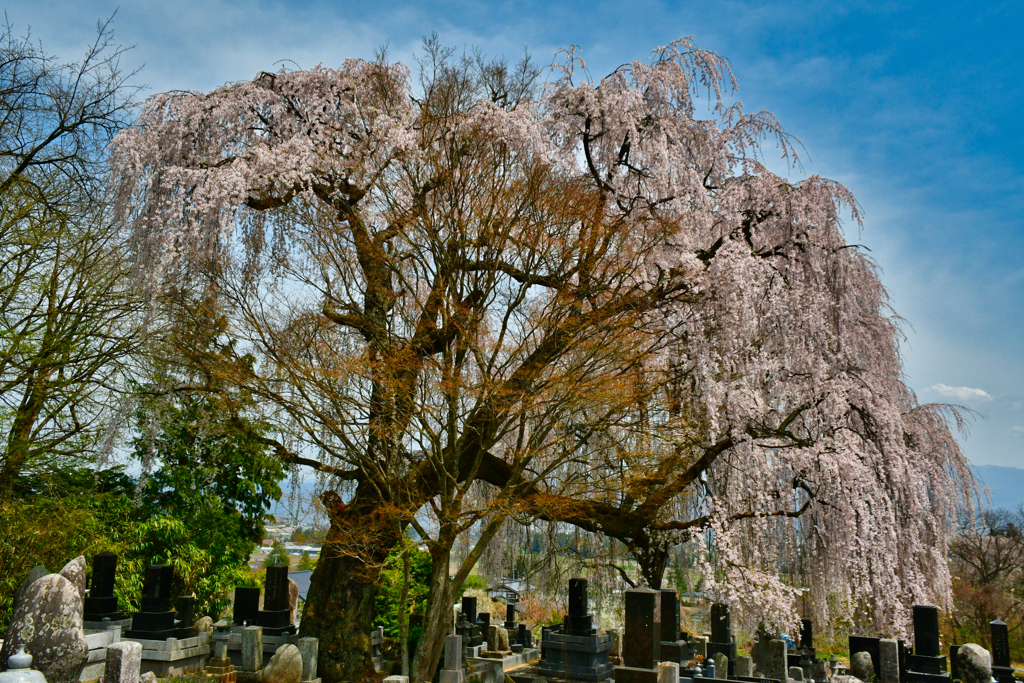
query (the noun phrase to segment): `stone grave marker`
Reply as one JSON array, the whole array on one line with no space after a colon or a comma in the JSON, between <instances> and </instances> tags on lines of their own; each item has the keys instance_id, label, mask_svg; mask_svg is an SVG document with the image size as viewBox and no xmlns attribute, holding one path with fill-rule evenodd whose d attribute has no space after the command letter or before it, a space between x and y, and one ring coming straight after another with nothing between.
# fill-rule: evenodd
<instances>
[{"instance_id":1,"label":"stone grave marker","mask_svg":"<svg viewBox=\"0 0 1024 683\"><path fill-rule=\"evenodd\" d=\"M134 641L121 641L108 645L106 649L104 672L103 683L139 683L140 671L142 660L142 644Z\"/></svg>"},{"instance_id":2,"label":"stone grave marker","mask_svg":"<svg viewBox=\"0 0 1024 683\"><path fill-rule=\"evenodd\" d=\"M174 572L172 565L148 565L145 570L140 611L132 617L132 628L125 633L126 638L145 640L163 640L176 635L175 612L171 606L171 589Z\"/></svg>"},{"instance_id":3,"label":"stone grave marker","mask_svg":"<svg viewBox=\"0 0 1024 683\"><path fill-rule=\"evenodd\" d=\"M95 555L93 559L93 570L89 595L84 598L84 611L83 620L89 622L101 622L107 618L112 622L124 620L125 616L119 609L118 602L114 592L118 559L117 555L112 552L102 552Z\"/></svg>"},{"instance_id":4,"label":"stone grave marker","mask_svg":"<svg viewBox=\"0 0 1024 683\"><path fill-rule=\"evenodd\" d=\"M878 683L900 683L899 650L897 641L894 639L879 639L879 666Z\"/></svg>"},{"instance_id":5,"label":"stone grave marker","mask_svg":"<svg viewBox=\"0 0 1024 683\"><path fill-rule=\"evenodd\" d=\"M992 656L987 650L976 644L968 644L959 647L956 654L956 668L960 676L961 683L990 683L993 676Z\"/></svg>"},{"instance_id":6,"label":"stone grave marker","mask_svg":"<svg viewBox=\"0 0 1024 683\"><path fill-rule=\"evenodd\" d=\"M906 676L908 683L938 683L949 680L946 657L940 652L938 608L931 605L913 605L914 640L914 653L905 655L906 667Z\"/></svg>"},{"instance_id":7,"label":"stone grave marker","mask_svg":"<svg viewBox=\"0 0 1024 683\"><path fill-rule=\"evenodd\" d=\"M678 591L674 589L660 589L660 609L661 613L659 638L660 660L684 664L692 657L690 644L680 639L680 609Z\"/></svg>"},{"instance_id":8,"label":"stone grave marker","mask_svg":"<svg viewBox=\"0 0 1024 683\"><path fill-rule=\"evenodd\" d=\"M294 634L296 629L291 622L291 613L289 601L288 566L267 566L264 582L264 608L257 613L257 624L264 628L264 633L269 636L277 636L285 633Z\"/></svg>"},{"instance_id":9,"label":"stone grave marker","mask_svg":"<svg viewBox=\"0 0 1024 683\"><path fill-rule=\"evenodd\" d=\"M736 657L736 646L731 631L730 615L728 605L720 603L714 603L711 607L710 619L711 623L711 636L707 646L707 657L711 657L716 653L723 653L728 658L728 671L719 672L723 679L734 675L734 664Z\"/></svg>"},{"instance_id":10,"label":"stone grave marker","mask_svg":"<svg viewBox=\"0 0 1024 683\"><path fill-rule=\"evenodd\" d=\"M259 604L261 589L257 587L236 587L234 591L233 621L236 626L256 626L259 609Z\"/></svg>"},{"instance_id":11,"label":"stone grave marker","mask_svg":"<svg viewBox=\"0 0 1024 683\"><path fill-rule=\"evenodd\" d=\"M593 681L605 681L614 670L609 658L613 635L607 632L598 635L593 627L592 617L587 612L587 581L583 579L571 579L569 583L569 612L563 619L562 626L547 626L542 628L540 673L546 677Z\"/></svg>"},{"instance_id":12,"label":"stone grave marker","mask_svg":"<svg viewBox=\"0 0 1024 683\"><path fill-rule=\"evenodd\" d=\"M34 667L44 675L48 683L76 683L88 659L88 647L83 628L81 595L73 583L60 574L50 574L33 581L25 590L12 614L0 654L5 663L22 645L32 658Z\"/></svg>"},{"instance_id":13,"label":"stone grave marker","mask_svg":"<svg viewBox=\"0 0 1024 683\"><path fill-rule=\"evenodd\" d=\"M999 683L1013 683L1014 679L1012 666L1010 657L1007 625L999 619L990 622L990 632L992 647L990 668Z\"/></svg>"},{"instance_id":14,"label":"stone grave marker","mask_svg":"<svg viewBox=\"0 0 1024 683\"><path fill-rule=\"evenodd\" d=\"M657 683L660 639L660 630L656 625L655 616L657 605L658 593L648 588L636 588L625 591L625 626L622 649L623 666L615 668L615 683Z\"/></svg>"},{"instance_id":15,"label":"stone grave marker","mask_svg":"<svg viewBox=\"0 0 1024 683\"><path fill-rule=\"evenodd\" d=\"M450 635L445 638L444 653L444 660L443 667L439 675L439 683L463 683L464 679L464 675L462 661L462 640L461 636L455 635Z\"/></svg>"}]
</instances>

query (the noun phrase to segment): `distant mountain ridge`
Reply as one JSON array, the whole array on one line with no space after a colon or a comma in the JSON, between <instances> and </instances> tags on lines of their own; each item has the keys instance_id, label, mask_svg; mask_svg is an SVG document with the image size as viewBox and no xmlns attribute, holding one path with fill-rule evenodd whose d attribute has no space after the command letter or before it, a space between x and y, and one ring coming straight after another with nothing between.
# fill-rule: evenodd
<instances>
[{"instance_id":1,"label":"distant mountain ridge","mask_svg":"<svg viewBox=\"0 0 1024 683\"><path fill-rule=\"evenodd\" d=\"M1019 468L989 465L973 466L976 473L988 488L991 499L989 506L994 509L1003 508L1013 511L1024 504L1024 469Z\"/></svg>"}]
</instances>

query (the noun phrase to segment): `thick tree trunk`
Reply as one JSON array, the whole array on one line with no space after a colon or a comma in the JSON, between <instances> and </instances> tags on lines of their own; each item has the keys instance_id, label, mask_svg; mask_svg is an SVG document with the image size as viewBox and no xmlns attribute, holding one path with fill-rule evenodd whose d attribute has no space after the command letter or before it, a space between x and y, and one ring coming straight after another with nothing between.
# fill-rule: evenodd
<instances>
[{"instance_id":1,"label":"thick tree trunk","mask_svg":"<svg viewBox=\"0 0 1024 683\"><path fill-rule=\"evenodd\" d=\"M16 413L8 436L6 452L0 471L0 503L8 502L12 499L14 484L29 458L33 429L43 407L45 395L42 389L49 376L49 372L33 371L21 403Z\"/></svg>"},{"instance_id":2,"label":"thick tree trunk","mask_svg":"<svg viewBox=\"0 0 1024 683\"><path fill-rule=\"evenodd\" d=\"M428 603L424 623L424 630L419 640L413 664L411 683L425 683L433 679L433 672L437 669L443 650L445 638L451 632L454 600L453 589L449 577L450 551L443 550L432 554L431 591L431 599Z\"/></svg>"},{"instance_id":3,"label":"thick tree trunk","mask_svg":"<svg viewBox=\"0 0 1024 683\"><path fill-rule=\"evenodd\" d=\"M358 491L352 503L346 506L335 492L328 492L322 495L331 523L320 559L312 576L301 626L301 635L319 638L318 673L325 683L356 683L379 680L372 662L371 634L379 570L390 551L401 538L394 520L383 519L380 507L374 502L369 502ZM363 541L359 556L338 553L340 549L352 550L351 539L358 534Z\"/></svg>"},{"instance_id":4,"label":"thick tree trunk","mask_svg":"<svg viewBox=\"0 0 1024 683\"><path fill-rule=\"evenodd\" d=\"M372 660L372 647L370 637L374 613L375 583L367 578L366 566L361 560L345 556L332 556L325 552L321 557L313 573L301 625L301 636L318 637L319 643L318 674L325 683L353 683L377 679Z\"/></svg>"},{"instance_id":5,"label":"thick tree trunk","mask_svg":"<svg viewBox=\"0 0 1024 683\"><path fill-rule=\"evenodd\" d=\"M642 578L651 589L661 589L664 574L669 556L669 547L665 543L655 542L643 547L638 545L633 549L633 553L637 560Z\"/></svg>"}]
</instances>

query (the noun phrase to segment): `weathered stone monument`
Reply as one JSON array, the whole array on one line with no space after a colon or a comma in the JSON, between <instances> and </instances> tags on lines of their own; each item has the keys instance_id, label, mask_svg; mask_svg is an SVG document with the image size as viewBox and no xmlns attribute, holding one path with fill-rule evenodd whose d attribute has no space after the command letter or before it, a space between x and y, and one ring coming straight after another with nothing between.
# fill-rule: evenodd
<instances>
[{"instance_id":1,"label":"weathered stone monument","mask_svg":"<svg viewBox=\"0 0 1024 683\"><path fill-rule=\"evenodd\" d=\"M851 653L850 657L851 667L851 675L867 683L871 681L874 676L874 665L870 653L863 651Z\"/></svg>"},{"instance_id":2,"label":"weathered stone monument","mask_svg":"<svg viewBox=\"0 0 1024 683\"><path fill-rule=\"evenodd\" d=\"M111 644L106 648L105 665L103 679L103 683L139 683L141 665L142 661L142 644L131 641L121 641Z\"/></svg>"},{"instance_id":3,"label":"weathered stone monument","mask_svg":"<svg viewBox=\"0 0 1024 683\"><path fill-rule=\"evenodd\" d=\"M617 683L657 683L661 633L655 622L656 603L659 593L648 588L637 588L625 591L625 628L623 640L623 666L614 668L614 678Z\"/></svg>"},{"instance_id":4,"label":"weathered stone monument","mask_svg":"<svg viewBox=\"0 0 1024 683\"><path fill-rule=\"evenodd\" d=\"M894 639L879 639L879 666L878 683L900 683L899 647L898 642Z\"/></svg>"},{"instance_id":5,"label":"weathered stone monument","mask_svg":"<svg viewBox=\"0 0 1024 683\"><path fill-rule=\"evenodd\" d=\"M851 658L851 674L856 676L852 666L852 657L854 653L861 652L865 652L869 654L872 667L872 675L877 676L880 674L879 661L880 663L879 644L879 638L851 635L849 638L849 650Z\"/></svg>"},{"instance_id":6,"label":"weathered stone monument","mask_svg":"<svg viewBox=\"0 0 1024 683\"><path fill-rule=\"evenodd\" d=\"M967 644L959 647L956 653L955 667L962 683L991 683L993 675L992 657L990 653L982 647L976 644Z\"/></svg>"},{"instance_id":7,"label":"weathered stone monument","mask_svg":"<svg viewBox=\"0 0 1024 683\"><path fill-rule=\"evenodd\" d=\"M593 618L588 612L587 580L576 578L569 581L569 609L563 620L562 627L545 627L542 631L542 659L537 669L545 676L587 681L605 681L613 671L609 656L613 638L610 633L597 634L593 626Z\"/></svg>"},{"instance_id":8,"label":"weathered stone monument","mask_svg":"<svg viewBox=\"0 0 1024 683\"><path fill-rule=\"evenodd\" d=\"M133 639L152 640L163 640L176 636L177 628L175 624L176 611L171 607L171 589L173 577L173 567L169 565L148 565L145 570L140 611L132 616L132 628L125 633L125 637Z\"/></svg>"},{"instance_id":9,"label":"weathered stone monument","mask_svg":"<svg viewBox=\"0 0 1024 683\"><path fill-rule=\"evenodd\" d=\"M22 647L33 657L34 667L44 675L48 683L76 683L87 660L88 649L83 628L81 595L73 582L59 574L50 574L37 579L25 588L12 615L0 655L4 663Z\"/></svg>"},{"instance_id":10,"label":"weathered stone monument","mask_svg":"<svg viewBox=\"0 0 1024 683\"><path fill-rule=\"evenodd\" d=\"M462 658L463 651L462 642L462 637L458 635L450 635L445 638L443 665L439 675L439 683L464 683L464 676Z\"/></svg>"}]
</instances>

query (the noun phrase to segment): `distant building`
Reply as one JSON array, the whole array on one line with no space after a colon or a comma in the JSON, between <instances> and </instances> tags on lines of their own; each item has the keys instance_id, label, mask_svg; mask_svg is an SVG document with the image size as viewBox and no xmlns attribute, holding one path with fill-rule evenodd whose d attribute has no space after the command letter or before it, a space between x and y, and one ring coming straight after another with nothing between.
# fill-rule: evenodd
<instances>
[{"instance_id":1,"label":"distant building","mask_svg":"<svg viewBox=\"0 0 1024 683\"><path fill-rule=\"evenodd\" d=\"M508 603L518 603L524 588L522 580L505 579L497 585L492 587L487 590L488 597L493 600L502 601Z\"/></svg>"}]
</instances>

